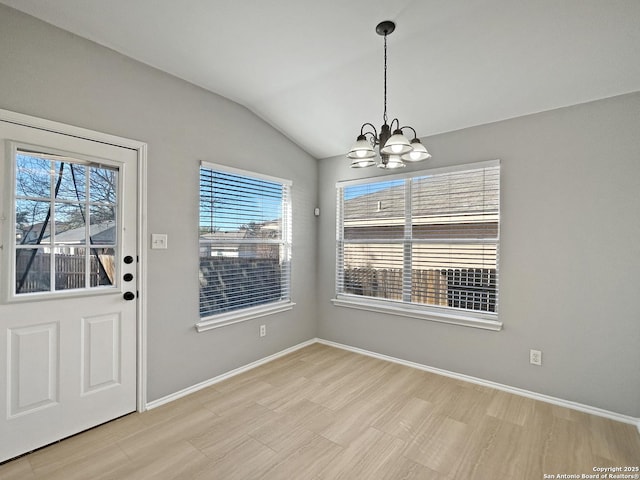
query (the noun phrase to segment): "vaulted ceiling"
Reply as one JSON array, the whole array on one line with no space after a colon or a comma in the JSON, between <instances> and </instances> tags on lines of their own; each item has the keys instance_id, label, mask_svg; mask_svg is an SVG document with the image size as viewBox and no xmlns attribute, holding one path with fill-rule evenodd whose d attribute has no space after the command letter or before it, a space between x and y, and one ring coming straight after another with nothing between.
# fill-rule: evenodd
<instances>
[{"instance_id":1,"label":"vaulted ceiling","mask_svg":"<svg viewBox=\"0 0 640 480\"><path fill-rule=\"evenodd\" d=\"M0 0L8 5L240 103L247 107L318 159L347 152L364 122L382 124L383 60L383 39L375 33L375 27L381 20L395 20L397 29L389 38L389 116L415 127L420 137L640 90L640 0L219 0Z\"/></svg>"}]
</instances>

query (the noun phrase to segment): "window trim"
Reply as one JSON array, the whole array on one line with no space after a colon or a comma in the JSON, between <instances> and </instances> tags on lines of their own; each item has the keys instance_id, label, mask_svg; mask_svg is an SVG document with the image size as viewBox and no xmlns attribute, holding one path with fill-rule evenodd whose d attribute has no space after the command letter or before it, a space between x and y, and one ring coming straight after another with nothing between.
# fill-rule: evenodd
<instances>
[{"instance_id":1,"label":"window trim","mask_svg":"<svg viewBox=\"0 0 640 480\"><path fill-rule=\"evenodd\" d=\"M272 176L256 172L250 171L228 166L205 161L200 161L200 168L207 168L209 169L223 171L227 173L244 176L249 176L254 178L276 183L280 183L289 187L292 187L293 183L291 180L285 179L280 177Z\"/></svg>"},{"instance_id":2,"label":"window trim","mask_svg":"<svg viewBox=\"0 0 640 480\"><path fill-rule=\"evenodd\" d=\"M451 308L446 311L436 306L411 304L390 300L379 300L371 298L345 294L337 294L335 299L330 299L335 306L351 308L379 313L383 313L418 319L495 331L501 331L503 323L488 315L479 313L472 316L463 314L466 310Z\"/></svg>"},{"instance_id":3,"label":"window trim","mask_svg":"<svg viewBox=\"0 0 640 480\"><path fill-rule=\"evenodd\" d=\"M196 329L199 333L218 328L282 312L293 309L296 304L288 300L281 301L252 307L248 307L234 311L224 313L202 318L196 325Z\"/></svg>"},{"instance_id":4,"label":"window trim","mask_svg":"<svg viewBox=\"0 0 640 480\"><path fill-rule=\"evenodd\" d=\"M373 183L374 180L384 181L401 180L428 175L436 175L485 168L496 167L502 165L499 159L490 160L451 166L426 169L395 174L372 177L366 177L358 179L340 181L336 182L336 188L342 188L350 186Z\"/></svg>"},{"instance_id":5,"label":"window trim","mask_svg":"<svg viewBox=\"0 0 640 480\"><path fill-rule=\"evenodd\" d=\"M117 160L95 157L65 150L18 141L7 141L7 153L5 169L6 183L0 182L0 186L5 187L4 198L0 197L0 207L4 201L9 208L9 225L4 232L0 232L0 244L8 245L8 267L1 277L8 281L0 296L0 304L17 304L38 301L48 301L60 299L79 298L97 295L107 295L125 291L125 286L119 279L121 275L118 266L114 279L114 285L100 285L92 287L84 287L65 290L53 290L23 293L16 293L16 256L17 246L15 242L16 235L17 173L17 154L22 150L28 153L38 154L44 158L58 156L71 158L75 164L86 166L93 165L100 165L117 170L119 175L117 190L117 237L115 245L97 245L96 248L113 248L115 252L115 258L121 258L123 210L124 184L125 165ZM55 245L40 244L19 249L38 248L46 248L55 249ZM50 201L55 203L55 197L50 197ZM85 245L77 248L92 248Z\"/></svg>"},{"instance_id":6,"label":"window trim","mask_svg":"<svg viewBox=\"0 0 640 480\"><path fill-rule=\"evenodd\" d=\"M260 305L247 307L199 318L195 325L196 331L200 333L246 321L291 310L296 304L290 299L291 289L291 271L290 269L288 286L290 298ZM281 184L289 188L289 199L283 221L285 227L283 243L287 244L290 252L292 252L292 202L291 193L293 182L290 180L241 169L204 161L200 161L199 169L204 168ZM198 252L200 245L200 241L198 241ZM198 212L201 210L198 205Z\"/></svg>"},{"instance_id":7,"label":"window trim","mask_svg":"<svg viewBox=\"0 0 640 480\"><path fill-rule=\"evenodd\" d=\"M342 268L337 250L339 243L344 241L341 237L343 222L344 206L339 203L343 201L343 196L339 195L340 190L350 186L370 184L379 181L404 180L422 176L443 174L501 166L500 159L458 165L414 171L404 173L336 182L337 195L336 236L336 274L335 297L330 301L336 306L343 307L437 322L495 331L500 331L503 327L503 323L498 320L498 312L491 313L448 307L444 308L433 305L409 303L403 301L362 296L337 292ZM501 240L498 236L498 246Z\"/></svg>"}]
</instances>

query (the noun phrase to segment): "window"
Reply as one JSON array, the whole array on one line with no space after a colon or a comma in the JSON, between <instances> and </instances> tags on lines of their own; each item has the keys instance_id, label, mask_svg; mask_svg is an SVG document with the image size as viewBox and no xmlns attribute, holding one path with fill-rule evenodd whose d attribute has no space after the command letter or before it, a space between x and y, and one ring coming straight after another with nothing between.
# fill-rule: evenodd
<instances>
[{"instance_id":1,"label":"window","mask_svg":"<svg viewBox=\"0 0 640 480\"><path fill-rule=\"evenodd\" d=\"M14 152L13 201L15 222L13 235L15 239L12 279L13 287L11 294L13 299L55 294L77 293L81 290L115 287L117 277L115 260L118 247L118 168L76 159L63 155L36 151L16 146Z\"/></svg>"},{"instance_id":2,"label":"window","mask_svg":"<svg viewBox=\"0 0 640 480\"><path fill-rule=\"evenodd\" d=\"M291 182L284 180L202 162L200 173L199 246L200 316L199 331L290 308L291 234Z\"/></svg>"},{"instance_id":3,"label":"window","mask_svg":"<svg viewBox=\"0 0 640 480\"><path fill-rule=\"evenodd\" d=\"M399 314L497 330L502 326L497 320L498 298L499 197L500 169L497 160L459 167L427 171L406 175L342 182L337 185L337 295L336 304L370 310L395 311Z\"/></svg>"}]
</instances>

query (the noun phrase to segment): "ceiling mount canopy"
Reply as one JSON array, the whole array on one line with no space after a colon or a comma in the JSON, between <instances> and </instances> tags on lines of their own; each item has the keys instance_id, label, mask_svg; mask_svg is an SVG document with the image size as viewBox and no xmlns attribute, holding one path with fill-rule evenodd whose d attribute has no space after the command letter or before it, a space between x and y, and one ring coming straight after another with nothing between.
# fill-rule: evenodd
<instances>
[{"instance_id":1,"label":"ceiling mount canopy","mask_svg":"<svg viewBox=\"0 0 640 480\"><path fill-rule=\"evenodd\" d=\"M392 21L387 21L389 20L381 22L376 26L376 31L379 35L384 36L391 34L395 29L395 23Z\"/></svg>"},{"instance_id":2,"label":"ceiling mount canopy","mask_svg":"<svg viewBox=\"0 0 640 480\"><path fill-rule=\"evenodd\" d=\"M395 23L391 21L383 21L376 26L376 32L384 38L384 105L383 124L380 129L379 135L374 125L368 122L363 124L355 143L347 155L352 161L351 168L361 168L376 165L380 168L388 169L405 167L405 162L414 162L429 159L431 155L417 137L415 129L409 126L400 126L399 120L395 117L389 125L387 114L387 36L395 30ZM410 130L413 134L413 139L409 141L402 130ZM375 146L379 147L379 155L376 159Z\"/></svg>"}]
</instances>

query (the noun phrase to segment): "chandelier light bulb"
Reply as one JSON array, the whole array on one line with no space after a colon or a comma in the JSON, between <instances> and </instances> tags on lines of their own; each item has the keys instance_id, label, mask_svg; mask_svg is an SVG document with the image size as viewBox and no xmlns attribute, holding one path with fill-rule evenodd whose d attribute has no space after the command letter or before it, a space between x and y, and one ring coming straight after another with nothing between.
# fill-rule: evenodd
<instances>
[{"instance_id":1,"label":"chandelier light bulb","mask_svg":"<svg viewBox=\"0 0 640 480\"><path fill-rule=\"evenodd\" d=\"M432 157L431 155L420 141L418 138L414 138L411 142L412 151L402 155L402 160L411 162L415 162L425 160Z\"/></svg>"},{"instance_id":2,"label":"chandelier light bulb","mask_svg":"<svg viewBox=\"0 0 640 480\"><path fill-rule=\"evenodd\" d=\"M353 160L351 164L351 168L363 168L375 165L377 163L371 158L367 158L369 159Z\"/></svg>"},{"instance_id":3,"label":"chandelier light bulb","mask_svg":"<svg viewBox=\"0 0 640 480\"><path fill-rule=\"evenodd\" d=\"M349 152L347 156L352 159L364 159L371 158L375 157L375 152L370 142L366 139L365 135L360 134L355 143Z\"/></svg>"},{"instance_id":4,"label":"chandelier light bulb","mask_svg":"<svg viewBox=\"0 0 640 480\"><path fill-rule=\"evenodd\" d=\"M381 153L392 155L401 155L410 152L412 148L408 139L405 137L400 129L396 129L381 150Z\"/></svg>"},{"instance_id":5,"label":"chandelier light bulb","mask_svg":"<svg viewBox=\"0 0 640 480\"><path fill-rule=\"evenodd\" d=\"M378 163L377 167L384 169L392 169L403 168L406 166L399 155L392 155L386 156L386 155L382 157L382 162Z\"/></svg>"}]
</instances>

